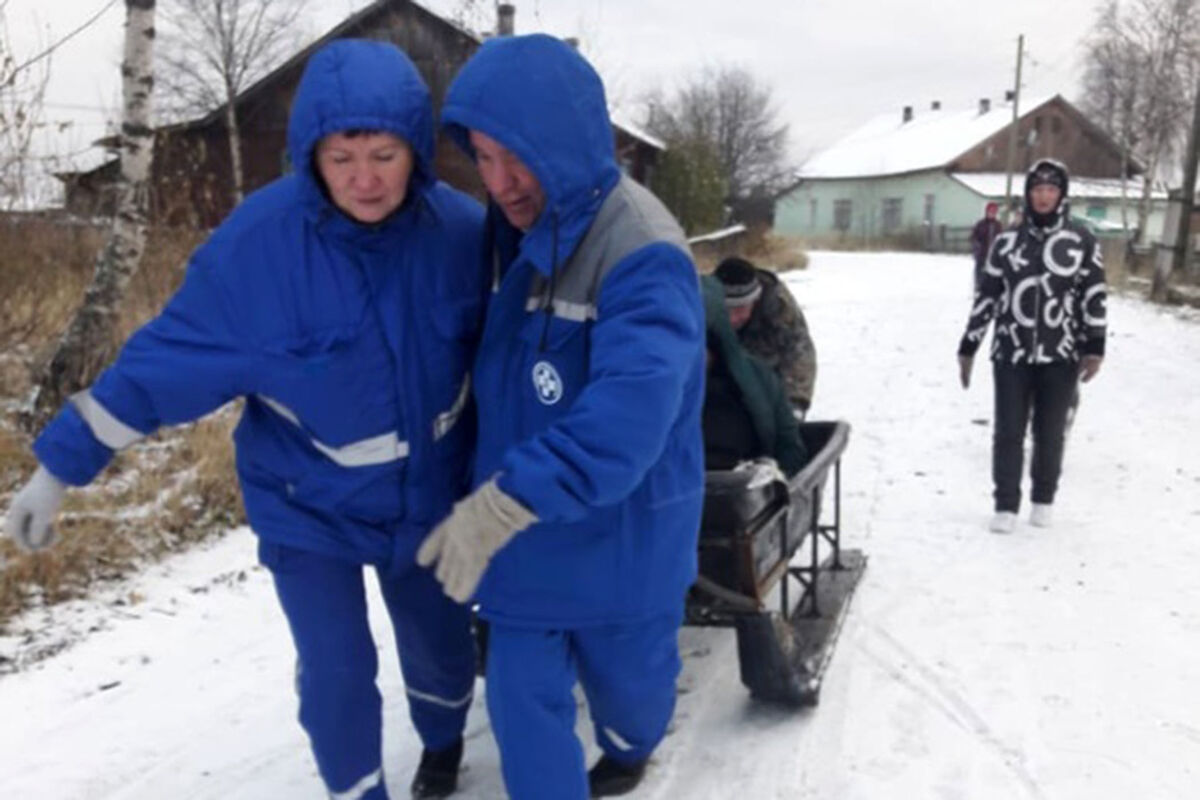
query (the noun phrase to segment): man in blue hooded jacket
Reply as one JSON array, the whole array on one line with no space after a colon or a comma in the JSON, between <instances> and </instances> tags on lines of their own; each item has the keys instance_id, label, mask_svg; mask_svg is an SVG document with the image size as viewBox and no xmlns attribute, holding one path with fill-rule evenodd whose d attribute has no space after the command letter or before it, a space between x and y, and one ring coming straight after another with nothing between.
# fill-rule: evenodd
<instances>
[{"instance_id":1,"label":"man in blue hooded jacket","mask_svg":"<svg viewBox=\"0 0 1200 800\"><path fill-rule=\"evenodd\" d=\"M41 466L9 510L7 533L29 549L47 546L66 485L85 485L123 448L163 426L195 419L240 396L247 399L235 436L238 471L249 523L260 540L260 558L271 572L296 645L300 718L330 794L344 800L387 798L381 764L381 699L376 686L377 656L367 617L362 566L374 566L395 632L412 720L426 748L411 789L414 797L442 797L455 790L465 719L475 680L468 611L446 597L430 572L415 565L414 552L430 529L468 488L474 430L468 378L491 277L481 256L483 211L475 201L436 181L432 172L433 125L430 95L411 61L391 44L351 40L334 42L311 57L296 93L287 134L293 172L248 197L193 255L184 283L159 316L132 336L113 365L63 409L34 443Z\"/></svg>"},{"instance_id":2,"label":"man in blue hooded jacket","mask_svg":"<svg viewBox=\"0 0 1200 800\"><path fill-rule=\"evenodd\" d=\"M680 663L677 640L686 590L694 580L704 465L701 425L705 334L698 280L680 227L655 197L618 170L602 82L580 54L550 36L498 38L485 43L454 80L442 111L447 130L474 158L488 193L494 289L473 376L480 422L474 490L422 545L417 561L433 564L448 594L460 601L475 596L490 627L487 664L488 706L508 792L515 798L582 798L628 792L637 784L672 715ZM574 727L576 678L584 688L602 757L588 774Z\"/></svg>"}]
</instances>

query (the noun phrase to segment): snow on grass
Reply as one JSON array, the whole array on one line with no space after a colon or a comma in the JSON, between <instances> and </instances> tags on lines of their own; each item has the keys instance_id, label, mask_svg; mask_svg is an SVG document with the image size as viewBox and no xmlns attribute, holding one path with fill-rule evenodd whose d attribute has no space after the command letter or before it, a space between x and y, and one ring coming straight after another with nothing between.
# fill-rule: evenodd
<instances>
[{"instance_id":1,"label":"snow on grass","mask_svg":"<svg viewBox=\"0 0 1200 800\"><path fill-rule=\"evenodd\" d=\"M685 629L681 634L684 665L676 718L643 784L630 798L697 799L1059 798L1189 798L1200 796L1200 461L1200 329L1191 316L1114 296L1108 355L1099 377L1087 386L1070 440L1053 529L1032 529L1023 521L1011 536L989 534L991 374L981 359L969 392L958 387L955 348L970 306L971 265L967 258L889 253L813 253L810 268L785 277L805 309L821 362L812 419L845 418L854 426L842 469L845 542L866 551L871 559L815 710L789 711L754 704L739 683L734 637L729 631ZM71 626L81 634L73 648L0 681L0 797L119 799L325 797L295 715L291 644L267 574L255 564L253 536L240 529L151 569L107 596L39 612L24 626ZM385 762L393 797L402 797L421 750L406 715L391 635L373 590L373 626L381 649L380 686L385 698ZM480 683L469 724L463 800L504 797ZM594 757L585 713L578 727Z\"/></svg>"}]
</instances>

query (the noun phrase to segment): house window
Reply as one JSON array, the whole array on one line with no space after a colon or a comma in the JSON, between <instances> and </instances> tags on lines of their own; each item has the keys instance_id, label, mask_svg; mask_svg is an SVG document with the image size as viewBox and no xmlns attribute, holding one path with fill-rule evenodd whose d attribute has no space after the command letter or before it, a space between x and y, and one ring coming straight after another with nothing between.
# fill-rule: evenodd
<instances>
[{"instance_id":1,"label":"house window","mask_svg":"<svg viewBox=\"0 0 1200 800\"><path fill-rule=\"evenodd\" d=\"M1104 220L1107 215L1107 205L1100 203L1091 203L1087 206L1086 215L1089 219Z\"/></svg>"},{"instance_id":2,"label":"house window","mask_svg":"<svg viewBox=\"0 0 1200 800\"><path fill-rule=\"evenodd\" d=\"M884 234L889 234L894 232L900 228L902 217L902 198L885 198L882 202L882 208L881 221Z\"/></svg>"},{"instance_id":3,"label":"house window","mask_svg":"<svg viewBox=\"0 0 1200 800\"><path fill-rule=\"evenodd\" d=\"M810 201L810 228L816 228L818 219L818 202L816 198L812 198Z\"/></svg>"},{"instance_id":4,"label":"house window","mask_svg":"<svg viewBox=\"0 0 1200 800\"><path fill-rule=\"evenodd\" d=\"M926 225L932 225L934 220L935 204L935 194L926 194L924 200L924 210L923 219Z\"/></svg>"},{"instance_id":5,"label":"house window","mask_svg":"<svg viewBox=\"0 0 1200 800\"><path fill-rule=\"evenodd\" d=\"M852 201L848 199L834 200L834 222L833 226L835 230L842 231L848 231L851 225L852 209Z\"/></svg>"},{"instance_id":6,"label":"house window","mask_svg":"<svg viewBox=\"0 0 1200 800\"><path fill-rule=\"evenodd\" d=\"M1056 116L1051 116L1051 131L1053 134L1057 134L1061 132L1062 126L1062 121L1060 117Z\"/></svg>"}]
</instances>

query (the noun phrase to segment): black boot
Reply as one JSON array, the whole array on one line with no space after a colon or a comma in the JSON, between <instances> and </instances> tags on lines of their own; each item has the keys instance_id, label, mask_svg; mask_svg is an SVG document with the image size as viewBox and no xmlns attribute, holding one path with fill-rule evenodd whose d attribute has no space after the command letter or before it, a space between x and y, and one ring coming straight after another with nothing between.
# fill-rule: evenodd
<instances>
[{"instance_id":1,"label":"black boot","mask_svg":"<svg viewBox=\"0 0 1200 800\"><path fill-rule=\"evenodd\" d=\"M588 777L591 798L623 795L632 791L640 782L644 775L647 761L643 760L629 764L623 764L605 755L589 770Z\"/></svg>"},{"instance_id":2,"label":"black boot","mask_svg":"<svg viewBox=\"0 0 1200 800\"><path fill-rule=\"evenodd\" d=\"M423 751L421 760L411 785L411 797L416 799L445 798L452 794L457 788L458 771L463 751L463 742L460 737L456 742L443 750L433 751L427 749Z\"/></svg>"}]
</instances>

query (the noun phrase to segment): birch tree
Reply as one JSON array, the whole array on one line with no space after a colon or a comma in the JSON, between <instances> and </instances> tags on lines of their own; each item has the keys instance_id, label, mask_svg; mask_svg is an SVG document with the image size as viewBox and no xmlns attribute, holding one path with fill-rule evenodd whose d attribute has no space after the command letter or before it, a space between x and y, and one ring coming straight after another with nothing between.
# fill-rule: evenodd
<instances>
[{"instance_id":1,"label":"birch tree","mask_svg":"<svg viewBox=\"0 0 1200 800\"><path fill-rule=\"evenodd\" d=\"M158 56L160 99L164 104L164 115L176 119L202 115L223 107L230 160L233 203L238 204L244 195L245 179L242 158L240 125L235 98L300 48L298 22L307 0L164 0L160 51Z\"/></svg>"},{"instance_id":2,"label":"birch tree","mask_svg":"<svg viewBox=\"0 0 1200 800\"><path fill-rule=\"evenodd\" d=\"M93 279L80 306L41 375L32 402L32 411L27 420L31 428L39 428L70 394L90 384L101 368L110 360L117 308L131 276L137 271L145 247L147 185L152 159L154 139L151 125L155 0L125 0L126 12L122 74L123 109L119 150L120 172L117 188L117 206L107 243L97 257Z\"/></svg>"},{"instance_id":3,"label":"birch tree","mask_svg":"<svg viewBox=\"0 0 1200 800\"><path fill-rule=\"evenodd\" d=\"M1138 204L1137 223L1139 242L1145 243L1153 182L1173 154L1182 150L1190 118L1190 76L1195 75L1200 58L1200 0L1108 0L1101 7L1091 33L1085 58L1084 109L1119 143L1129 160L1136 155L1145 166L1145 180Z\"/></svg>"}]
</instances>

